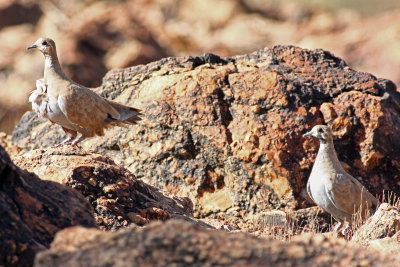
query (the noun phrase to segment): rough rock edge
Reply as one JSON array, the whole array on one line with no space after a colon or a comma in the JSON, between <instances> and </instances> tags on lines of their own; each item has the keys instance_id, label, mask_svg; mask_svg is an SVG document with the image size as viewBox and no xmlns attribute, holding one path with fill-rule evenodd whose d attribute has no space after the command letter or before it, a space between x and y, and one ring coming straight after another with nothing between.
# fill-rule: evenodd
<instances>
[{"instance_id":1,"label":"rough rock edge","mask_svg":"<svg viewBox=\"0 0 400 267\"><path fill-rule=\"evenodd\" d=\"M35 260L35 266L39 267L52 266L80 265L91 266L105 265L122 266L136 266L141 265L156 266L269 266L273 264L279 266L373 266L395 266L400 260L399 256L385 254L354 246L341 239L320 235L308 234L299 236L287 243L269 239L261 239L242 233L228 233L218 230L206 230L191 223L174 220L161 223L157 222L140 229L130 228L114 233L101 233L76 227L67 229L58 234L50 249L39 254ZM88 236L88 240L79 240L82 235Z\"/></svg>"},{"instance_id":2,"label":"rough rock edge","mask_svg":"<svg viewBox=\"0 0 400 267\"><path fill-rule=\"evenodd\" d=\"M22 170L13 164L4 149L0 145L0 212L2 215L0 222L0 265L13 266L31 266L35 253L48 247L52 241L54 236L57 231L70 226L79 225L90 227L96 227L91 208L88 202L77 191L65 186L52 182L40 180L36 175Z\"/></svg>"}]
</instances>

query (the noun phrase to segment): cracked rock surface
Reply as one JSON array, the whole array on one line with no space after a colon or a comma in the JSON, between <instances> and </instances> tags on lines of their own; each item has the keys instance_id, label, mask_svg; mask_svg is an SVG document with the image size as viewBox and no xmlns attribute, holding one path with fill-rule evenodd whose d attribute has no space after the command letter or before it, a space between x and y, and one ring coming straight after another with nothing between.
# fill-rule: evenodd
<instances>
[{"instance_id":1,"label":"cracked rock surface","mask_svg":"<svg viewBox=\"0 0 400 267\"><path fill-rule=\"evenodd\" d=\"M338 156L347 170L358 179L374 194L380 194L385 188L399 193L400 157L397 149L400 145L400 100L400 96L392 82L352 69L341 59L324 50L309 50L291 46L276 46L249 54L224 59L210 53L200 57L166 58L149 64L111 71L104 77L102 86L96 89L103 96L143 110L143 119L137 126L109 129L104 137L91 138L83 143L83 147L103 153L127 168L144 181L179 196L188 197L194 202L195 215L235 214L256 213L263 210L304 208L311 204L301 197L318 148L318 142L312 139L304 140L301 135L316 124L327 124L333 128ZM24 149L42 148L59 143L64 137L59 127L37 119L31 120L33 113L27 113L13 133L13 143Z\"/></svg>"},{"instance_id":2,"label":"cracked rock surface","mask_svg":"<svg viewBox=\"0 0 400 267\"><path fill-rule=\"evenodd\" d=\"M242 233L229 233L222 231L204 229L188 222L170 220L164 223L153 223L141 229L131 228L112 233L74 227L64 230L58 234L50 250L40 253L35 260L35 266L39 267L52 266L189 266L367 266L396 266L399 260L397 255L388 255L349 244L344 239L331 238L321 235L307 234L299 236L288 243L270 239L261 239Z\"/></svg>"},{"instance_id":3,"label":"cracked rock surface","mask_svg":"<svg viewBox=\"0 0 400 267\"><path fill-rule=\"evenodd\" d=\"M83 196L75 190L63 185L50 181L43 181L33 174L22 170L12 162L2 146L0 146L0 266L31 266L35 255L39 251L48 248L53 239L55 234L60 230L67 227L77 225L89 227L97 227L92 212L92 208Z\"/></svg>"},{"instance_id":4,"label":"cracked rock surface","mask_svg":"<svg viewBox=\"0 0 400 267\"><path fill-rule=\"evenodd\" d=\"M56 182L74 188L85 197L93 208L94 217L99 228L103 230L115 230L133 223L142 226L153 220L159 220L164 221L172 218L195 221L192 215L192 202L188 199L174 196L170 198L152 186L140 181L128 170L115 164L110 158L90 151L85 151L79 147L64 146L55 148L49 148L45 151L40 149L28 152L13 158L16 165L34 173L44 180ZM205 227L209 227L205 223L197 222Z\"/></svg>"},{"instance_id":5,"label":"cracked rock surface","mask_svg":"<svg viewBox=\"0 0 400 267\"><path fill-rule=\"evenodd\" d=\"M188 197L193 201L195 215L217 217L222 215L245 216L272 209L291 210L313 205L304 198L302 193L318 149L318 140L303 139L301 135L317 124L327 124L333 128L338 155L345 168L374 194L379 194L386 188L399 193L400 155L397 149L400 145L400 96L392 82L352 69L341 59L324 50L309 50L291 46L275 46L244 55L224 59L212 54L195 57L167 58L149 64L111 71L104 77L102 86L96 89L102 96L143 110L143 119L137 126L109 129L104 137L96 137L83 142L82 148L104 154L131 171L135 176L152 185L182 197ZM51 146L60 142L64 137L59 127L42 120L32 119L34 113L27 113L13 133L13 143L26 150Z\"/></svg>"},{"instance_id":6,"label":"cracked rock surface","mask_svg":"<svg viewBox=\"0 0 400 267\"><path fill-rule=\"evenodd\" d=\"M126 265L125 256L134 262L157 266L164 264L222 265L301 264L380 266L386 263L394 267L394 259L353 246L346 241L319 235L300 236L284 242L259 239L242 234L237 235L226 231L248 231L258 236L291 231L296 235L309 223L325 231L329 228L330 218L306 199L304 188L318 149L318 140L301 138L303 134L317 124L326 124L332 127L339 158L345 168L374 194L389 190L399 194L400 156L398 152L400 145L400 94L392 82L352 69L341 59L324 50L307 50L292 46L276 46L249 54L228 58L207 54L200 57L167 58L149 64L111 71L104 77L102 86L94 89L103 96L143 110L143 120L136 126L109 129L104 137L97 137L84 141L81 148L66 147L51 148L65 138L60 128L45 120L39 120L34 113L26 113L12 135L13 146L7 138L1 138L18 166L33 172L42 179L22 171L10 162L6 154L0 151L5 165L0 163L0 198L7 220L1 230L5 263L32 264L33 255L48 246L57 231L71 225L98 225L105 230L115 230L132 223L131 227L116 233L100 232L94 229L70 228L60 233L50 250L41 253L36 260L37 266L74 265L74 259L90 264L108 263ZM369 242L370 246L385 246L397 240L398 228L389 226L375 236L384 237L385 229L394 229L389 241L384 243ZM391 224L391 213L383 212L381 217ZM224 230L208 231L206 222ZM167 221L159 224L148 224L151 220ZM13 205L22 201L19 212ZM366 232L360 232L358 236L373 236ZM20 255L26 255L27 262L20 261ZM170 220L176 217L190 222Z\"/></svg>"}]
</instances>

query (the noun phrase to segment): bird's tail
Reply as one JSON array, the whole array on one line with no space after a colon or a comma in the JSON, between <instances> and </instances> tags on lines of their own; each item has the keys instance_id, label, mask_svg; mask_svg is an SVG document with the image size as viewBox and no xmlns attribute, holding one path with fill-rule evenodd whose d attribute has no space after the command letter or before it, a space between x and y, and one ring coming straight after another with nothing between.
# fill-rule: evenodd
<instances>
[{"instance_id":1,"label":"bird's tail","mask_svg":"<svg viewBox=\"0 0 400 267\"><path fill-rule=\"evenodd\" d=\"M125 124L135 124L142 119L138 116L141 115L141 110L131 107L127 106L108 100L107 101L113 108L119 112L120 116L119 120L114 118L110 115L105 121L106 123L118 125Z\"/></svg>"}]
</instances>

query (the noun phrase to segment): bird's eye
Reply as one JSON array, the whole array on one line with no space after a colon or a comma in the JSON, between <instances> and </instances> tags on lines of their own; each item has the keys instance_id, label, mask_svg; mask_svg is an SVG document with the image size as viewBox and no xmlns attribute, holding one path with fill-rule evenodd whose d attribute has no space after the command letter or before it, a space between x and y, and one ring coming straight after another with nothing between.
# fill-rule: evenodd
<instances>
[{"instance_id":1,"label":"bird's eye","mask_svg":"<svg viewBox=\"0 0 400 267\"><path fill-rule=\"evenodd\" d=\"M47 41L43 41L42 44L42 45L47 46L48 45Z\"/></svg>"}]
</instances>

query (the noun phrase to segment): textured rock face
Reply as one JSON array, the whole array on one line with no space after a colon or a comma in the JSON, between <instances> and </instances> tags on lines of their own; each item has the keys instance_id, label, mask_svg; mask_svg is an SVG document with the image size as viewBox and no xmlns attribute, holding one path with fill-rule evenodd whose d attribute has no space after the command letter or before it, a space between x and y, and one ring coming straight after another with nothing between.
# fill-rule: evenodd
<instances>
[{"instance_id":1,"label":"textured rock face","mask_svg":"<svg viewBox=\"0 0 400 267\"><path fill-rule=\"evenodd\" d=\"M32 265L35 253L48 247L57 231L70 226L79 225L94 227L96 226L92 213L92 209L89 204L80 193L68 187L49 181L43 181L33 174L23 171L14 165L10 160L4 149L0 146L0 259L0 266L28 266Z\"/></svg>"},{"instance_id":2,"label":"textured rock face","mask_svg":"<svg viewBox=\"0 0 400 267\"><path fill-rule=\"evenodd\" d=\"M397 233L397 234L391 237L387 237L379 239L377 239L369 241L369 247L371 248L389 253L397 254L400 249L400 232Z\"/></svg>"},{"instance_id":3,"label":"textured rock face","mask_svg":"<svg viewBox=\"0 0 400 267\"><path fill-rule=\"evenodd\" d=\"M304 141L302 134L316 124L327 124L333 128L339 158L351 174L357 178L374 194L381 193L383 189L399 192L400 157L396 148L400 147L400 120L399 116L400 98L392 82L350 69L344 61L323 50L307 50L289 46L277 46L247 55L223 59L211 54L202 57L168 58L146 65L111 71L104 79L102 87L98 89L104 96L142 109L144 115L141 124L128 128L116 128L108 130L105 137L97 137L84 142L83 147L104 153L134 172L137 177L177 195L191 197L198 215L221 213L240 215L272 209L289 209L307 207L307 203L302 194L318 148L318 141L310 139ZM13 133L13 142L24 149L43 147L58 143L63 138L58 127L31 118L34 114L28 113Z\"/></svg>"},{"instance_id":4,"label":"textured rock face","mask_svg":"<svg viewBox=\"0 0 400 267\"><path fill-rule=\"evenodd\" d=\"M400 210L397 208L386 203L382 203L373 216L371 217L357 230L352 238L353 241L367 243L372 240L387 238L391 238L399 235L400 231ZM395 238L394 238L398 244L397 237Z\"/></svg>"},{"instance_id":5,"label":"textured rock face","mask_svg":"<svg viewBox=\"0 0 400 267\"><path fill-rule=\"evenodd\" d=\"M35 266L39 267L50 266L73 266L77 265L96 266L100 263L104 266L222 266L339 266L396 266L400 260L394 256L384 256L380 253L370 251L364 248L357 248L341 240L334 238L328 238L321 235L302 235L287 243L274 240L259 239L243 233L233 234L218 230L207 230L186 222L171 220L164 223L154 223L142 229L129 228L115 233L107 233L75 227L64 230L57 235L50 250L40 253L35 260ZM86 239L82 240L83 235Z\"/></svg>"},{"instance_id":6,"label":"textured rock face","mask_svg":"<svg viewBox=\"0 0 400 267\"><path fill-rule=\"evenodd\" d=\"M42 179L60 183L76 189L89 201L93 208L96 222L101 229L108 230L114 230L132 223L143 225L153 220L166 220L172 218L179 218L194 221L192 217L192 204L189 199L176 197L172 199L165 196L155 188L136 179L132 173L114 163L110 158L74 147L64 146L60 148L50 148L45 151L41 150L34 150L14 158L14 162L20 167L36 174ZM201 223L204 227L206 224Z\"/></svg>"},{"instance_id":7,"label":"textured rock face","mask_svg":"<svg viewBox=\"0 0 400 267\"><path fill-rule=\"evenodd\" d=\"M0 3L0 29L9 26L21 24L26 23L36 24L41 16L42 16L42 12L38 4L27 1L27 3L19 3L16 1L11 1L5 0Z\"/></svg>"}]
</instances>

